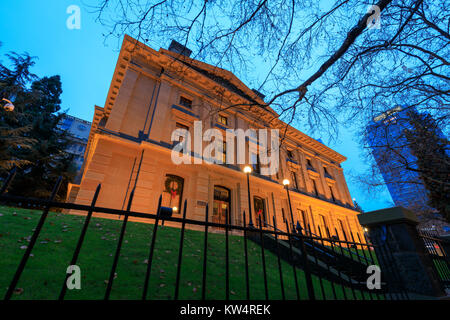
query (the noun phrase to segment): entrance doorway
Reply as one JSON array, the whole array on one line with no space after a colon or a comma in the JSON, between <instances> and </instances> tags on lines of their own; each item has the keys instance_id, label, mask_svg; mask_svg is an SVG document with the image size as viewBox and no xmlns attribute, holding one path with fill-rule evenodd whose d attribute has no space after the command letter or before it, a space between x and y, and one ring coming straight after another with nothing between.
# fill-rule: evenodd
<instances>
[{"instance_id":1,"label":"entrance doorway","mask_svg":"<svg viewBox=\"0 0 450 320\"><path fill-rule=\"evenodd\" d=\"M254 209L256 217L256 226L259 227L259 217L261 217L261 227L264 228L266 227L267 218L266 215L266 208L265 201L264 199L260 197L254 196Z\"/></svg>"},{"instance_id":2,"label":"entrance doorway","mask_svg":"<svg viewBox=\"0 0 450 320\"><path fill-rule=\"evenodd\" d=\"M231 223L231 193L229 189L221 186L214 186L214 192L213 213L212 222L217 223L226 224L228 216L228 223Z\"/></svg>"}]
</instances>

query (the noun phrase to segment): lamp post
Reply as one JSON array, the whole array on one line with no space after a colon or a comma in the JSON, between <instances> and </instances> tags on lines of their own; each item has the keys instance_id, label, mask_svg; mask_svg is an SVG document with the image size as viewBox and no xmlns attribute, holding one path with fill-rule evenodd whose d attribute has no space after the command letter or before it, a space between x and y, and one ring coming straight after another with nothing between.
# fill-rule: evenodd
<instances>
[{"instance_id":1,"label":"lamp post","mask_svg":"<svg viewBox=\"0 0 450 320\"><path fill-rule=\"evenodd\" d=\"M283 186L284 184L287 194L289 207L291 218L292 226L292 230L295 230L295 226L293 216L292 208L291 203L289 190L288 185L289 187L290 181L288 179L284 179L283 182Z\"/></svg>"},{"instance_id":2,"label":"lamp post","mask_svg":"<svg viewBox=\"0 0 450 320\"><path fill-rule=\"evenodd\" d=\"M245 174L246 172L247 178L248 195L249 213L249 227L253 227L252 214L251 204L250 187L249 176L252 170L250 166L245 166L243 170Z\"/></svg>"}]
</instances>

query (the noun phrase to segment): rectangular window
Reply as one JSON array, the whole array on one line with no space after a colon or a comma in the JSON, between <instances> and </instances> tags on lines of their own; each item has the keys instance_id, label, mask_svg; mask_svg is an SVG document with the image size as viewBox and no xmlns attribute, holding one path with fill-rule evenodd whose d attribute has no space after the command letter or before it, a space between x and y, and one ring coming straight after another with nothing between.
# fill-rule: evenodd
<instances>
[{"instance_id":1,"label":"rectangular window","mask_svg":"<svg viewBox=\"0 0 450 320\"><path fill-rule=\"evenodd\" d=\"M260 165L259 158L258 154L252 153L251 156L251 161L253 169L254 172L259 173L260 173Z\"/></svg>"},{"instance_id":2,"label":"rectangular window","mask_svg":"<svg viewBox=\"0 0 450 320\"><path fill-rule=\"evenodd\" d=\"M335 195L334 197L333 187L331 186L329 186L330 191L332 200L334 201L332 202L336 202Z\"/></svg>"},{"instance_id":3,"label":"rectangular window","mask_svg":"<svg viewBox=\"0 0 450 320\"><path fill-rule=\"evenodd\" d=\"M297 209L298 213L298 217L299 216L301 220L301 224L304 230L308 230L309 232L310 228L309 221L307 215L305 211L300 209Z\"/></svg>"},{"instance_id":4,"label":"rectangular window","mask_svg":"<svg viewBox=\"0 0 450 320\"><path fill-rule=\"evenodd\" d=\"M319 214L320 223L320 227L322 230L322 234L327 234L325 235L330 236L328 227L326 221L325 216Z\"/></svg>"},{"instance_id":5,"label":"rectangular window","mask_svg":"<svg viewBox=\"0 0 450 320\"><path fill-rule=\"evenodd\" d=\"M254 199L254 210L256 217L256 224L259 228L259 221L261 217L261 227L265 227L266 219L266 210L265 201L264 199L260 197L254 196L253 201Z\"/></svg>"},{"instance_id":6,"label":"rectangular window","mask_svg":"<svg viewBox=\"0 0 450 320\"><path fill-rule=\"evenodd\" d=\"M182 106L192 109L192 100L186 98L182 96L180 98L179 104Z\"/></svg>"},{"instance_id":7,"label":"rectangular window","mask_svg":"<svg viewBox=\"0 0 450 320\"><path fill-rule=\"evenodd\" d=\"M342 220L338 219L339 226L344 237L344 240L348 241L351 240L347 238L347 234L346 231L345 226Z\"/></svg>"},{"instance_id":8,"label":"rectangular window","mask_svg":"<svg viewBox=\"0 0 450 320\"><path fill-rule=\"evenodd\" d=\"M297 176L295 172L293 171L291 171L291 175L293 182L293 187L298 190L298 185Z\"/></svg>"},{"instance_id":9,"label":"rectangular window","mask_svg":"<svg viewBox=\"0 0 450 320\"><path fill-rule=\"evenodd\" d=\"M173 213L181 213L181 205L184 183L184 179L180 177L175 175L167 174L165 177L164 181L161 206L166 207L172 208Z\"/></svg>"},{"instance_id":10,"label":"rectangular window","mask_svg":"<svg viewBox=\"0 0 450 320\"><path fill-rule=\"evenodd\" d=\"M333 179L333 177L328 170L327 167L324 166L323 169L324 169L324 173L325 177L332 179Z\"/></svg>"},{"instance_id":11,"label":"rectangular window","mask_svg":"<svg viewBox=\"0 0 450 320\"><path fill-rule=\"evenodd\" d=\"M287 150L287 155L289 159L293 159L294 157L294 156L291 150Z\"/></svg>"},{"instance_id":12,"label":"rectangular window","mask_svg":"<svg viewBox=\"0 0 450 320\"><path fill-rule=\"evenodd\" d=\"M218 123L222 124L226 126L228 126L228 118L224 116L220 115L218 117Z\"/></svg>"},{"instance_id":13,"label":"rectangular window","mask_svg":"<svg viewBox=\"0 0 450 320\"><path fill-rule=\"evenodd\" d=\"M227 145L225 141L223 141L222 144L222 163L224 163L225 165L226 161L226 147Z\"/></svg>"}]
</instances>

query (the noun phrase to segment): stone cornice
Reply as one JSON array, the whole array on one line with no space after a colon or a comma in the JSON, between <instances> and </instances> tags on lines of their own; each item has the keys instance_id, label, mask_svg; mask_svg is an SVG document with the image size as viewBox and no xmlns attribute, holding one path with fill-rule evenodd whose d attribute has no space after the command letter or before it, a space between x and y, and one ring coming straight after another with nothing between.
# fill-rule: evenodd
<instances>
[{"instance_id":1,"label":"stone cornice","mask_svg":"<svg viewBox=\"0 0 450 320\"><path fill-rule=\"evenodd\" d=\"M131 60L132 56L136 56L147 61L151 61L153 65L158 65L168 71L170 75L182 75L182 79L196 84L201 87L206 88L212 92L223 95L231 105L239 104L246 105L253 104L253 107L247 108L240 115L250 114L256 119L262 120L271 124L271 128L279 129L282 133L286 128L288 137L299 145L303 145L315 152L338 163L345 161L346 157L291 126L279 119L277 114L269 107L255 106L255 101L259 104L264 105L265 103L251 90L229 71L209 65L200 61L184 57L189 63L204 69L212 73L218 74L225 79L229 81L247 95L254 101L247 100L238 94L227 89L223 86L185 64L179 61L181 56L164 49L160 49L159 52L134 39L127 35L125 35L119 55L105 104L104 111L104 115L108 117L111 111L124 78L127 69L131 64Z\"/></svg>"}]
</instances>

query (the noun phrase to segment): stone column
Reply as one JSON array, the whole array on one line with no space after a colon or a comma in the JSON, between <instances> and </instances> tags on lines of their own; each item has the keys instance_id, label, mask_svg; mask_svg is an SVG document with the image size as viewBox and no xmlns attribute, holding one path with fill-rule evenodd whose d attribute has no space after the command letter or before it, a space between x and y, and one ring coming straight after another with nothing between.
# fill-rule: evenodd
<instances>
[{"instance_id":1,"label":"stone column","mask_svg":"<svg viewBox=\"0 0 450 320\"><path fill-rule=\"evenodd\" d=\"M361 214L358 215L359 222L364 227L368 228L369 237L375 246L375 250L380 266L382 273L382 277L387 281L388 291L398 292L400 286L406 289L408 293L437 297L445 296L445 292L443 287L433 266L433 262L430 257L425 246L416 229L418 222L416 215L412 212L401 207L394 207Z\"/></svg>"}]
</instances>

